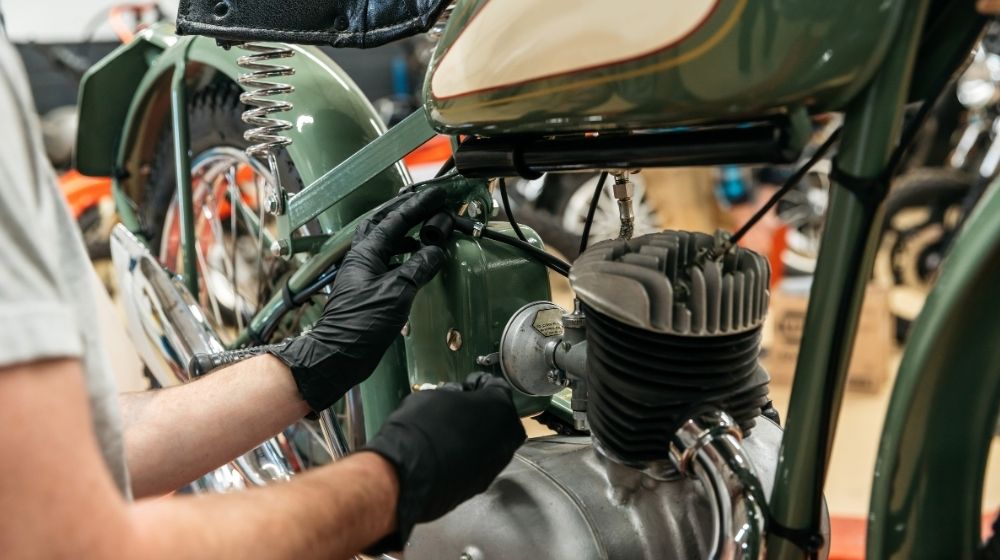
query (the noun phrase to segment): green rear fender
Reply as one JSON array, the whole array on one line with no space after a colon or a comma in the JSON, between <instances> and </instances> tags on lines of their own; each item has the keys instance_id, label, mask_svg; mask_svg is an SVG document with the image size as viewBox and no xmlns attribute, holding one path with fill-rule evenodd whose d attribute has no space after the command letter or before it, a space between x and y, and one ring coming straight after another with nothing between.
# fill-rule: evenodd
<instances>
[{"instance_id":1,"label":"green rear fender","mask_svg":"<svg viewBox=\"0 0 1000 560\"><path fill-rule=\"evenodd\" d=\"M170 26L161 24L145 30L131 43L119 48L92 68L81 82L77 167L83 174L118 177L125 192L135 196L140 179L150 160L164 122L169 120L169 80L176 65L186 59L188 87L195 90L219 73L234 81L246 71L236 63L237 58L248 53L237 48L227 50L217 46L213 40L200 37L177 37ZM296 91L285 98L294 104L293 111L278 115L294 125L285 135L294 141L287 150L304 184L308 184L387 130L374 109L354 82L331 60L317 48L295 45L293 58L276 61L295 69L295 75L277 80L293 85ZM370 208L391 197L410 180L403 164L397 164L370 181L366 186L323 214L319 219L322 229L332 232Z\"/></svg>"},{"instance_id":2,"label":"green rear fender","mask_svg":"<svg viewBox=\"0 0 1000 560\"><path fill-rule=\"evenodd\" d=\"M236 82L244 70L235 61L246 52L236 48L225 51L208 38L176 37L170 25L158 25L141 32L134 41L111 53L88 72L81 84L77 167L83 174L114 177L115 193L122 222L135 232L139 226L124 195L141 203L142 187L164 125L170 126L170 83L174 69L184 62L188 90L194 90L221 74ZM295 74L279 81L293 85L296 91L286 98L294 104L293 111L279 115L294 125L285 134L294 141L286 150L306 186L386 131L381 119L353 81L318 48L291 45L296 56L277 62L295 68ZM373 376L361 386L367 432L372 435L408 391L406 361L401 339L386 354ZM323 230L334 233L366 211L395 195L411 179L401 163L395 164L317 218Z\"/></svg>"}]
</instances>

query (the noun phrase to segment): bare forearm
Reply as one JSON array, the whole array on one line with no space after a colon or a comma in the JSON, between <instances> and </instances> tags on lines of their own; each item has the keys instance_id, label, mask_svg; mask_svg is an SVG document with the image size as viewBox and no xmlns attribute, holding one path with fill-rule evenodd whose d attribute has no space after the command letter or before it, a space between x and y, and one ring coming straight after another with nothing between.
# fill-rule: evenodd
<instances>
[{"instance_id":1,"label":"bare forearm","mask_svg":"<svg viewBox=\"0 0 1000 560\"><path fill-rule=\"evenodd\" d=\"M227 559L346 558L369 546L394 529L398 487L393 469L385 460L373 453L359 453L335 464L297 478L292 482L239 493L143 501L131 506L132 520L138 536L133 545L143 558L208 558Z\"/></svg>"},{"instance_id":2,"label":"bare forearm","mask_svg":"<svg viewBox=\"0 0 1000 560\"><path fill-rule=\"evenodd\" d=\"M134 494L139 497L166 493L176 489L245 452L309 412L286 366L270 355L250 359L214 373L192 383L167 389L122 395L120 399L124 418L126 453Z\"/></svg>"}]
</instances>

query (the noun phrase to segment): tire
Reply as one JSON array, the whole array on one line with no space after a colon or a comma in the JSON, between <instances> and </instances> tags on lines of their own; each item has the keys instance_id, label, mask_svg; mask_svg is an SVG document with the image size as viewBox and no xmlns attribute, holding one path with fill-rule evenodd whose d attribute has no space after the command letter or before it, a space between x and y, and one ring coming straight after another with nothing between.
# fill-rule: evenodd
<instances>
[{"instance_id":1,"label":"tire","mask_svg":"<svg viewBox=\"0 0 1000 560\"><path fill-rule=\"evenodd\" d=\"M890 311L895 317L895 334L897 341L903 342L923 299L929 291L940 264L949 250L954 232L964 218L962 208L975 187L976 181L969 175L958 170L935 168L919 168L904 175L896 181L885 202L879 257L876 262L875 275L877 281L897 292L891 299ZM913 220L927 213L926 218ZM907 217L915 223L907 224Z\"/></svg>"},{"instance_id":2,"label":"tire","mask_svg":"<svg viewBox=\"0 0 1000 560\"><path fill-rule=\"evenodd\" d=\"M974 186L975 179L968 174L957 170L942 168L919 168L900 177L887 197L885 204L885 210L886 222L892 216L904 208L931 204L940 200L957 202L962 200Z\"/></svg>"},{"instance_id":3,"label":"tire","mask_svg":"<svg viewBox=\"0 0 1000 560\"><path fill-rule=\"evenodd\" d=\"M248 107L238 99L243 90L235 83L227 79L217 79L204 88L193 93L188 100L189 132L192 160L196 159L198 155L214 147L228 147L244 150L251 144L242 136L248 127L242 120L242 112ZM165 123L156 147L150 175L144 194L144 203L140 209L144 232L154 248L160 248L162 228L167 211L176 193L176 171L174 167L174 153L172 131L168 118ZM288 192L298 192L304 186L287 152L282 151L278 158L282 184Z\"/></svg>"}]
</instances>

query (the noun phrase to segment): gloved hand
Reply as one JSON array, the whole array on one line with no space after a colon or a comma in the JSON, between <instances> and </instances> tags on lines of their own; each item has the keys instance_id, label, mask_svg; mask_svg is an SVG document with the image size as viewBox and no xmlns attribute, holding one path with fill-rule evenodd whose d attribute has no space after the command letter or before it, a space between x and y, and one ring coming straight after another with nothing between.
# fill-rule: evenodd
<instances>
[{"instance_id":1,"label":"gloved hand","mask_svg":"<svg viewBox=\"0 0 1000 560\"><path fill-rule=\"evenodd\" d=\"M359 226L350 251L345 257L334 282L333 291L321 317L311 331L273 348L268 351L288 365L303 398L314 411L326 409L339 399L352 387L368 378L405 324L416 292L438 272L446 257L442 248L434 246L420 247L416 240L407 236L408 231L442 209L445 203L445 190L435 187L415 193L408 193L397 198ZM401 265L392 269L389 262L393 256L405 252L414 253Z\"/></svg>"},{"instance_id":2,"label":"gloved hand","mask_svg":"<svg viewBox=\"0 0 1000 560\"><path fill-rule=\"evenodd\" d=\"M471 497L484 491L510 461L518 447L525 441L526 435L512 400L512 391L504 380L485 373L470 374L464 384L464 391L450 385L409 395L388 419L365 449L379 454L394 466L399 480L399 499L397 507L397 531L376 544L368 553L402 550L415 524L437 519Z\"/></svg>"}]
</instances>

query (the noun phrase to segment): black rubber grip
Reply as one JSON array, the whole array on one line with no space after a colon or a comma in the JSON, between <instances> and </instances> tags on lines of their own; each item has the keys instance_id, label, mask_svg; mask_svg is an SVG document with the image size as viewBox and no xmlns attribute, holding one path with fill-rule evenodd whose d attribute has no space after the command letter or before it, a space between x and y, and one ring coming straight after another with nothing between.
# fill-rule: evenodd
<instances>
[{"instance_id":1,"label":"black rubber grip","mask_svg":"<svg viewBox=\"0 0 1000 560\"><path fill-rule=\"evenodd\" d=\"M447 241L455 227L453 216L446 212L442 212L427 220L422 227L419 233L421 242L426 245L441 245Z\"/></svg>"},{"instance_id":2,"label":"black rubber grip","mask_svg":"<svg viewBox=\"0 0 1000 560\"><path fill-rule=\"evenodd\" d=\"M266 345L232 350L211 354L196 354L191 360L188 365L188 373L192 378L201 376L209 373L214 370L246 359L266 353L278 345Z\"/></svg>"}]
</instances>

